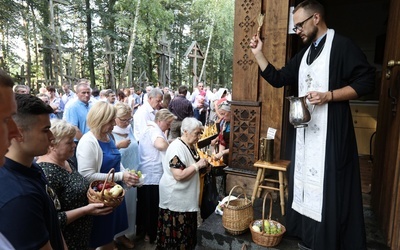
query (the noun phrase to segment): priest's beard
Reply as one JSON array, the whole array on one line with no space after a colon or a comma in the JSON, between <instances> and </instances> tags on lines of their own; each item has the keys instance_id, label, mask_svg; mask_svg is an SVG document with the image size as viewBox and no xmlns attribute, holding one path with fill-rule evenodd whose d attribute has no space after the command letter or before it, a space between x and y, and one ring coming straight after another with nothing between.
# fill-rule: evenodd
<instances>
[{"instance_id":1,"label":"priest's beard","mask_svg":"<svg viewBox=\"0 0 400 250\"><path fill-rule=\"evenodd\" d=\"M315 26L309 35L304 38L306 39L303 39L303 43L306 45L312 44L310 43L314 41L317 39L318 28L316 27Z\"/></svg>"}]
</instances>

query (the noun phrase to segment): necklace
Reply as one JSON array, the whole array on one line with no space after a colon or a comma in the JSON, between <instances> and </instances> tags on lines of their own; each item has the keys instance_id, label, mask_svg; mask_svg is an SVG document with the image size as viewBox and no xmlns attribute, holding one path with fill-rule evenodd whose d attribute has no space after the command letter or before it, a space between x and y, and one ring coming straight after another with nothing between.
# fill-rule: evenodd
<instances>
[{"instance_id":1,"label":"necklace","mask_svg":"<svg viewBox=\"0 0 400 250\"><path fill-rule=\"evenodd\" d=\"M311 52L312 48L310 48L307 56L307 63L308 65L312 64L313 61L318 58L318 57L321 53L325 45L325 42L321 47L316 55L311 62Z\"/></svg>"},{"instance_id":2,"label":"necklace","mask_svg":"<svg viewBox=\"0 0 400 250\"><path fill-rule=\"evenodd\" d=\"M192 156L196 161L200 160L200 157L196 149L197 148L192 148L184 142L185 141L180 138L178 139L187 147L190 152Z\"/></svg>"}]
</instances>

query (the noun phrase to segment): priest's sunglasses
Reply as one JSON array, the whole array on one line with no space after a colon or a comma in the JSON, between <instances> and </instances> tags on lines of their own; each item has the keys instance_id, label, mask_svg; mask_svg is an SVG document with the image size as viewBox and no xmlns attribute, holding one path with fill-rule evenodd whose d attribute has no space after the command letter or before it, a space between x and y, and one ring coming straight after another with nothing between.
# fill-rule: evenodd
<instances>
[{"instance_id":1,"label":"priest's sunglasses","mask_svg":"<svg viewBox=\"0 0 400 250\"><path fill-rule=\"evenodd\" d=\"M302 31L303 29L304 24L314 16L314 14L312 15L303 21L296 24L292 30L295 32L297 32L297 30Z\"/></svg>"}]
</instances>

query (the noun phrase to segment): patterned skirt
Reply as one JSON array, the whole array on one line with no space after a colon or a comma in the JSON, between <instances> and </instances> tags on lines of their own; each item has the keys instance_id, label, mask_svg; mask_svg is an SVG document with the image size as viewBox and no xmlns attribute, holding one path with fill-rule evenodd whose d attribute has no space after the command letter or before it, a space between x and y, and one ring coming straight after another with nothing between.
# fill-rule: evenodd
<instances>
[{"instance_id":1,"label":"patterned skirt","mask_svg":"<svg viewBox=\"0 0 400 250\"><path fill-rule=\"evenodd\" d=\"M157 240L157 250L177 250L179 249L184 250L188 250L195 249L197 242L197 212L176 212L165 209L160 208L159 213L158 221Z\"/></svg>"}]
</instances>

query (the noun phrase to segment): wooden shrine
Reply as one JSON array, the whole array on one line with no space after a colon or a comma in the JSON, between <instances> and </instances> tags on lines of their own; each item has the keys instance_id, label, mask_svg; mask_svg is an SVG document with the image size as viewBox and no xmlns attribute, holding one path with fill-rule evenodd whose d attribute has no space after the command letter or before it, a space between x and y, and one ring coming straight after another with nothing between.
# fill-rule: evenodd
<instances>
[{"instance_id":1,"label":"wooden shrine","mask_svg":"<svg viewBox=\"0 0 400 250\"><path fill-rule=\"evenodd\" d=\"M259 139L266 136L268 126L277 129L275 140L275 146L274 158L279 159L281 155L282 127L284 123L283 117L284 101L284 88L278 89L272 87L263 79L259 75L258 65L248 45L252 36L257 32L258 25L257 18L260 13L266 13L260 35L264 38L264 48L273 48L264 52L272 64L278 67L283 66L285 62L287 30L288 32L289 5L288 1L268 1L268 8L263 7L263 1L235 1L234 44L232 101L231 106L232 119L231 124L231 148L229 158L229 168L227 168L227 183L226 190L230 190L234 184L240 184L245 187L248 194L252 193L256 175L255 169L253 165L259 158Z\"/></svg>"}]
</instances>

